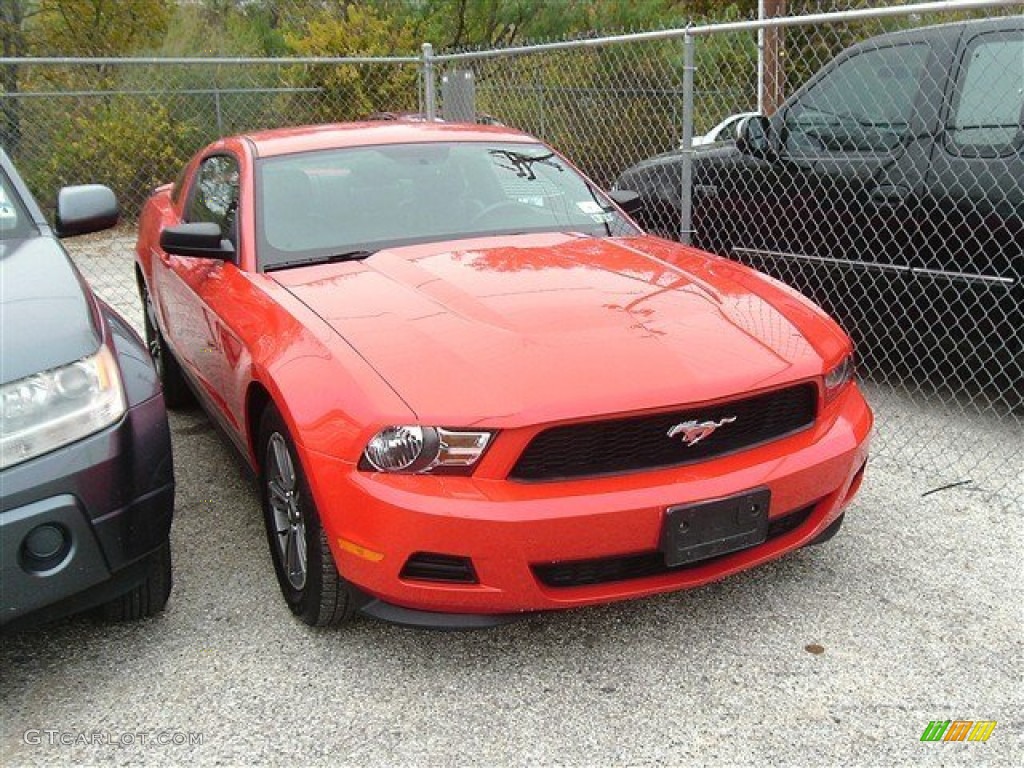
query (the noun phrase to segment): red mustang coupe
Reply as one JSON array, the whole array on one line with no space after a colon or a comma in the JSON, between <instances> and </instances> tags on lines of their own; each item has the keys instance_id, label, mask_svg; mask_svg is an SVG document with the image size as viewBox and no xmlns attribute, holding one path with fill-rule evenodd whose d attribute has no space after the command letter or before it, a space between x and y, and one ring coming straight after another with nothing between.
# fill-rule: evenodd
<instances>
[{"instance_id":1,"label":"red mustang coupe","mask_svg":"<svg viewBox=\"0 0 1024 768\"><path fill-rule=\"evenodd\" d=\"M835 323L799 294L737 263L643 234L626 214L637 202L631 193L604 194L552 148L508 128L443 124L371 123L276 130L224 139L196 154L176 184L159 188L144 208L137 249L139 286L146 308L148 340L171 406L194 393L239 449L258 477L270 548L283 595L293 612L310 625L336 624L356 611L411 624L478 626L521 612L587 605L693 587L758 565L835 533L864 473L872 414L852 379L851 342Z\"/></svg>"}]
</instances>

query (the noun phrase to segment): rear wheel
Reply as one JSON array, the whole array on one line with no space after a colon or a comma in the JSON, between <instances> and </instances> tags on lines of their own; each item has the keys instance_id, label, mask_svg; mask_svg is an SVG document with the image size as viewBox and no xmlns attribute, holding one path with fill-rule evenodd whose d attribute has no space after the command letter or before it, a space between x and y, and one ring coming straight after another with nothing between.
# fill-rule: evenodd
<instances>
[{"instance_id":1,"label":"rear wheel","mask_svg":"<svg viewBox=\"0 0 1024 768\"><path fill-rule=\"evenodd\" d=\"M110 621L133 621L156 615L164 609L172 588L172 566L169 540L147 557L145 564L145 580L130 591L101 606L100 611L104 618Z\"/></svg>"},{"instance_id":2,"label":"rear wheel","mask_svg":"<svg viewBox=\"0 0 1024 768\"><path fill-rule=\"evenodd\" d=\"M348 620L354 612L356 603L354 590L339 574L322 528L319 515L291 438L281 416L273 406L268 406L261 419L260 436L260 490L269 546L280 588L291 611L304 622L312 626L333 626Z\"/></svg>"},{"instance_id":3,"label":"rear wheel","mask_svg":"<svg viewBox=\"0 0 1024 768\"><path fill-rule=\"evenodd\" d=\"M179 363L167 345L158 325L155 307L144 283L140 281L139 288L144 310L145 335L147 346L162 385L165 403L170 409L178 408L191 404L194 399Z\"/></svg>"}]
</instances>

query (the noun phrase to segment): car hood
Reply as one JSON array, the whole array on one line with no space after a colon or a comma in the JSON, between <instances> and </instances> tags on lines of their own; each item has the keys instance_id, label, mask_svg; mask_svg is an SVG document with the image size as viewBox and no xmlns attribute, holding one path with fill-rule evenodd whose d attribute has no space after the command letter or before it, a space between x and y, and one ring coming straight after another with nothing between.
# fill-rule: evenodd
<instances>
[{"instance_id":1,"label":"car hood","mask_svg":"<svg viewBox=\"0 0 1024 768\"><path fill-rule=\"evenodd\" d=\"M675 149L644 159L623 171L615 183L614 189L633 189L630 184L643 181L641 177L649 173L671 169L678 174L686 152L681 149ZM712 143L693 145L693 172L699 174L706 162L718 163L734 159L739 153L734 141L720 141ZM647 191L650 185L640 187L641 191Z\"/></svg>"},{"instance_id":2,"label":"car hood","mask_svg":"<svg viewBox=\"0 0 1024 768\"><path fill-rule=\"evenodd\" d=\"M820 374L823 360L788 316L742 284L761 280L735 264L658 238L595 238L557 233L464 241L383 250L362 261L273 272L271 276L325 321L378 371L424 422L452 426L535 423L713 400Z\"/></svg>"},{"instance_id":3,"label":"car hood","mask_svg":"<svg viewBox=\"0 0 1024 768\"><path fill-rule=\"evenodd\" d=\"M56 240L46 235L24 239L0 240L0 346L3 362L0 366L0 383L6 383L71 362L96 352L100 344L100 337L93 320L92 308L78 274Z\"/></svg>"}]
</instances>

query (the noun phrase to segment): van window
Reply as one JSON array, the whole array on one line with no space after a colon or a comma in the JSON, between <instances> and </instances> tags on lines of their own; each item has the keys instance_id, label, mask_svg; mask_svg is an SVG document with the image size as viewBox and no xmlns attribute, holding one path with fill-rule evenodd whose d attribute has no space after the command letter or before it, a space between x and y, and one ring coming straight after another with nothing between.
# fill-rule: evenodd
<instances>
[{"instance_id":1,"label":"van window","mask_svg":"<svg viewBox=\"0 0 1024 768\"><path fill-rule=\"evenodd\" d=\"M955 147L970 149L982 154L997 154L1011 150L1021 137L1024 114L1024 34L993 33L979 36L969 47L960 74L955 105L952 115L952 124L947 127L949 137Z\"/></svg>"},{"instance_id":2,"label":"van window","mask_svg":"<svg viewBox=\"0 0 1024 768\"><path fill-rule=\"evenodd\" d=\"M909 136L921 82L930 50L926 44L906 44L861 52L843 61L802 95L787 112L785 120L786 146L789 151L803 154L819 152L884 152L894 149Z\"/></svg>"}]
</instances>

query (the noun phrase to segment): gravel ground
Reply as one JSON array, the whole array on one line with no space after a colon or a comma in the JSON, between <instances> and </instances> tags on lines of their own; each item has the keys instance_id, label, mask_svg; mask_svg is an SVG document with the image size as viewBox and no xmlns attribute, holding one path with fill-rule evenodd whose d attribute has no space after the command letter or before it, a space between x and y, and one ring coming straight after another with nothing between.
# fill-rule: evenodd
<instances>
[{"instance_id":1,"label":"gravel ground","mask_svg":"<svg viewBox=\"0 0 1024 768\"><path fill-rule=\"evenodd\" d=\"M164 615L133 625L104 625L87 616L2 638L0 700L3 765L90 764L517 765L756 764L785 765L1021 765L1023 754L1021 564L1024 527L1017 505L999 502L973 484L931 493L931 479L916 479L903 468L875 462L841 533L829 545L803 550L767 567L694 591L587 610L539 615L495 630L455 633L404 629L364 619L340 630L314 631L292 619L277 592L253 487L224 440L200 411L185 411L172 417L179 487L174 529L175 589ZM988 743L938 744L918 741L929 720L959 719L999 721ZM999 442L990 425L963 424L961 435Z\"/></svg>"},{"instance_id":2,"label":"gravel ground","mask_svg":"<svg viewBox=\"0 0 1024 768\"><path fill-rule=\"evenodd\" d=\"M750 764L795 765L1021 765L1024 761L1021 557L1024 546L1020 420L975 417L876 387L869 391L890 451L879 451L841 533L830 543L703 589L624 604L537 616L494 630L454 633L404 629L364 619L333 632L311 630L292 618L277 593L254 489L225 442L199 410L172 415L178 487L173 542L176 587L164 615L133 625L104 625L86 615L36 631L0 636L0 761L4 766L72 764L157 765L527 765ZM120 234L111 250L84 239L83 272L135 322L131 282L108 277L131 247L131 236ZM987 743L937 744L918 741L929 720L997 720Z\"/></svg>"}]
</instances>

